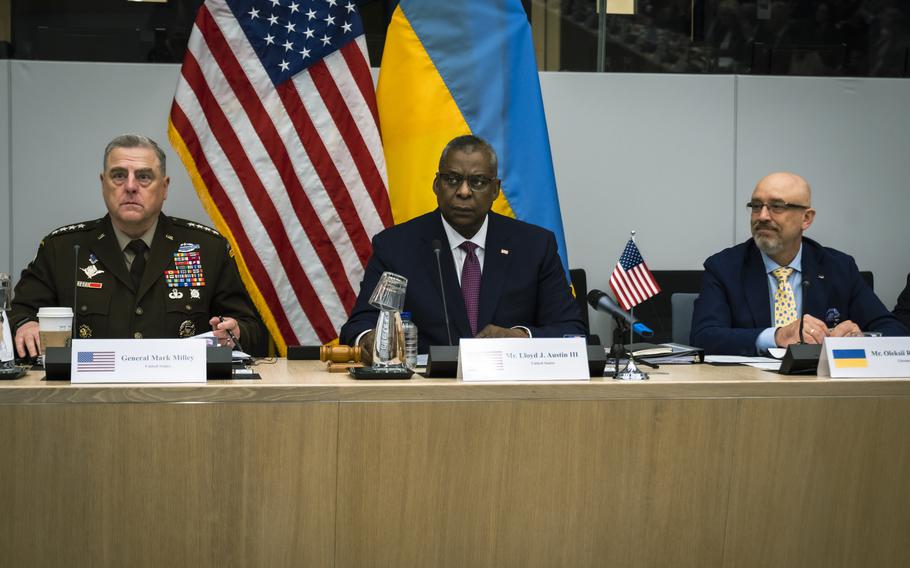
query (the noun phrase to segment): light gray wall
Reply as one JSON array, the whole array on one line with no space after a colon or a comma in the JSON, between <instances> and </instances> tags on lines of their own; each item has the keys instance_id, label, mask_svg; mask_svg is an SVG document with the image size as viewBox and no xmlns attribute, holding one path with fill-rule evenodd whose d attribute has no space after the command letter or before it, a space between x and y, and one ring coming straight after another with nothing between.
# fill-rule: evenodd
<instances>
[{"instance_id":1,"label":"light gray wall","mask_svg":"<svg viewBox=\"0 0 910 568\"><path fill-rule=\"evenodd\" d=\"M575 73L543 73L541 80L571 267L586 268L589 287L609 291L608 278L633 230L637 231L636 242L651 269L698 269L707 255L732 242L734 231L734 78L727 76L651 75ZM590 312L591 330L608 340L609 319L601 314Z\"/></svg>"},{"instance_id":2,"label":"light gray wall","mask_svg":"<svg viewBox=\"0 0 910 568\"><path fill-rule=\"evenodd\" d=\"M11 224L10 160L9 116L10 104L9 82L10 62L0 60L0 272L10 273L13 241L13 230Z\"/></svg>"},{"instance_id":3,"label":"light gray wall","mask_svg":"<svg viewBox=\"0 0 910 568\"><path fill-rule=\"evenodd\" d=\"M698 269L707 256L748 236L748 214L744 205L757 179L771 170L789 169L805 175L815 188L814 202L820 214L809 235L856 256L861 268L875 271L877 292L891 308L910 268L910 197L905 180L910 179L910 145L905 140L910 129L910 80L559 73L540 74L571 265L588 269L589 287L607 289L608 276L633 228L639 244L651 269ZM0 109L0 167L11 149L12 210L0 213L0 223L11 217L13 242L0 248L0 271L12 264L15 277L33 256L39 240L57 226L103 214L98 176L103 145L121 132L142 132L160 141L168 153L171 188L165 211L185 217L208 220L181 165L166 139L167 117L179 71L177 65L150 65L0 61L0 76L9 65L12 118L7 128ZM604 316L591 314L593 331L605 336L609 325ZM5 196L8 168L0 178L0 204L10 202ZM4 105L4 79L0 78L0 105Z\"/></svg>"},{"instance_id":4,"label":"light gray wall","mask_svg":"<svg viewBox=\"0 0 910 568\"><path fill-rule=\"evenodd\" d=\"M167 119L179 71L176 65L11 61L12 118L9 138L12 142L12 168L14 245L12 256L15 277L34 256L39 241L53 229L76 221L97 218L105 213L101 195L100 176L104 146L116 135L124 133L143 133L154 139L165 149L171 186L164 210L174 215L203 220L208 219L194 191L183 166L167 139Z\"/></svg>"},{"instance_id":5,"label":"light gray wall","mask_svg":"<svg viewBox=\"0 0 910 568\"><path fill-rule=\"evenodd\" d=\"M796 171L808 179L813 188L813 204L818 214L807 235L828 246L836 248L854 256L861 270L871 270L875 277L875 291L889 308L893 307L910 271L910 107L910 81L903 79L788 78L782 77L739 77L737 90L738 124L736 201L737 205L737 242L749 236L748 216L744 206L756 181L767 172L777 169Z\"/></svg>"}]
</instances>

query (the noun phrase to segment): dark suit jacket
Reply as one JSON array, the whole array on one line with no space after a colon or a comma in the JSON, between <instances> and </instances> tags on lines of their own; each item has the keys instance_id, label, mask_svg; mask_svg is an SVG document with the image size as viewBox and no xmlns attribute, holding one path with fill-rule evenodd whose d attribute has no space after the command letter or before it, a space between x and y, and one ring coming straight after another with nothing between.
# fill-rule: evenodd
<instances>
[{"instance_id":1,"label":"dark suit jacket","mask_svg":"<svg viewBox=\"0 0 910 568\"><path fill-rule=\"evenodd\" d=\"M772 325L768 280L760 252L752 239L707 258L700 295L695 302L690 339L691 344L703 348L707 354L756 355L755 341L761 332ZM810 314L824 321L828 309L834 308L839 311L841 321L852 320L864 331L878 331L888 336L907 335L907 331L885 307L861 277L853 258L836 250L824 247L811 239L803 238L802 261L803 282L809 283L803 291L803 313Z\"/></svg>"},{"instance_id":2,"label":"dark suit jacket","mask_svg":"<svg viewBox=\"0 0 910 568\"><path fill-rule=\"evenodd\" d=\"M491 323L503 327L524 326L530 329L534 337L560 337L566 334L583 335L585 330L578 307L573 298L558 253L554 235L548 230L490 212L483 267L478 314L478 330ZM419 333L419 351L426 354L429 345L448 345L436 258L430 243L437 238L442 245L440 259L453 343L457 344L459 338L471 336L468 318L440 214L437 210L381 232L373 238L373 254L366 268L357 301L340 334L341 343L353 344L358 334L375 326L378 311L367 303L383 271L390 271L408 278L404 311L410 311Z\"/></svg>"},{"instance_id":3,"label":"dark suit jacket","mask_svg":"<svg viewBox=\"0 0 910 568\"><path fill-rule=\"evenodd\" d=\"M42 241L35 259L23 271L16 287L10 317L14 327L36 319L38 308L46 306L73 306L77 323L72 335L77 338L179 338L210 331L209 318L221 314L237 319L241 329L240 344L254 354L262 353L265 337L254 307L242 283L227 241L211 228L188 221L160 214L146 268L137 291L134 287L112 227L109 216L59 228ZM197 248L204 284L169 287L164 272L176 269L174 254L183 242ZM77 301L74 306L74 277L80 282ZM74 245L79 245L78 259L74 259Z\"/></svg>"},{"instance_id":4,"label":"dark suit jacket","mask_svg":"<svg viewBox=\"0 0 910 568\"><path fill-rule=\"evenodd\" d=\"M910 274L908 274L906 287L902 292L899 297L893 313L909 330L910 328Z\"/></svg>"}]
</instances>

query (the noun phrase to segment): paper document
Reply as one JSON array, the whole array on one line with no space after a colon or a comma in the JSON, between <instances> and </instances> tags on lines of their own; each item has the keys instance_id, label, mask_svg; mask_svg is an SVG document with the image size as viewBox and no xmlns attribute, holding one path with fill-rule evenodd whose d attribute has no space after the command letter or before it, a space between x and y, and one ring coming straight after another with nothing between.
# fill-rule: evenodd
<instances>
[{"instance_id":1,"label":"paper document","mask_svg":"<svg viewBox=\"0 0 910 568\"><path fill-rule=\"evenodd\" d=\"M203 339L206 341L209 346L218 346L218 342L214 335L213 331L209 331L204 333L193 336L192 338ZM232 350L232 361L238 361L252 359L251 355L239 350Z\"/></svg>"},{"instance_id":2,"label":"paper document","mask_svg":"<svg viewBox=\"0 0 910 568\"><path fill-rule=\"evenodd\" d=\"M773 358L757 356L752 357L723 355L706 355L705 360L706 363L721 364L744 364L766 364L775 363L779 364L779 361Z\"/></svg>"}]
</instances>

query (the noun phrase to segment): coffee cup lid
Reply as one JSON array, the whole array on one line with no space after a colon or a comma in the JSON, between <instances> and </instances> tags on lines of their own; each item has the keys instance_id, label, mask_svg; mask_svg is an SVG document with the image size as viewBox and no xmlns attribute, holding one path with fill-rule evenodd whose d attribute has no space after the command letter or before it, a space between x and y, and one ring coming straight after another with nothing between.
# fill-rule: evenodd
<instances>
[{"instance_id":1,"label":"coffee cup lid","mask_svg":"<svg viewBox=\"0 0 910 568\"><path fill-rule=\"evenodd\" d=\"M73 311L71 307L43 307L38 309L38 318L72 318L73 314Z\"/></svg>"}]
</instances>

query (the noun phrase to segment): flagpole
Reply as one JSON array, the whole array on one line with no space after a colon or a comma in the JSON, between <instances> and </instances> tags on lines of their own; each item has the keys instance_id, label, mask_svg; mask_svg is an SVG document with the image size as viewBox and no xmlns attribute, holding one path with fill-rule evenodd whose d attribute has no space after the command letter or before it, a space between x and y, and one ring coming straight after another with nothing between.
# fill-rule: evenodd
<instances>
[{"instance_id":1,"label":"flagpole","mask_svg":"<svg viewBox=\"0 0 910 568\"><path fill-rule=\"evenodd\" d=\"M634 343L634 325L630 324L629 327L629 341L630 345ZM630 239L637 248L637 244L635 240L637 230L632 230ZM632 317L632 321L634 321L634 310L635 306L634 305L630 308L629 312ZM630 357L631 359L631 352Z\"/></svg>"},{"instance_id":2,"label":"flagpole","mask_svg":"<svg viewBox=\"0 0 910 568\"><path fill-rule=\"evenodd\" d=\"M636 381L649 380L648 374L639 369L635 362L633 351L630 349L628 352L628 362L625 368L614 377L619 380ZM630 345L634 343L634 325L629 323L629 337ZM635 239L636 231L632 229L630 241L637 246ZM629 309L629 313L632 317L632 321L634 321L634 305Z\"/></svg>"}]
</instances>

